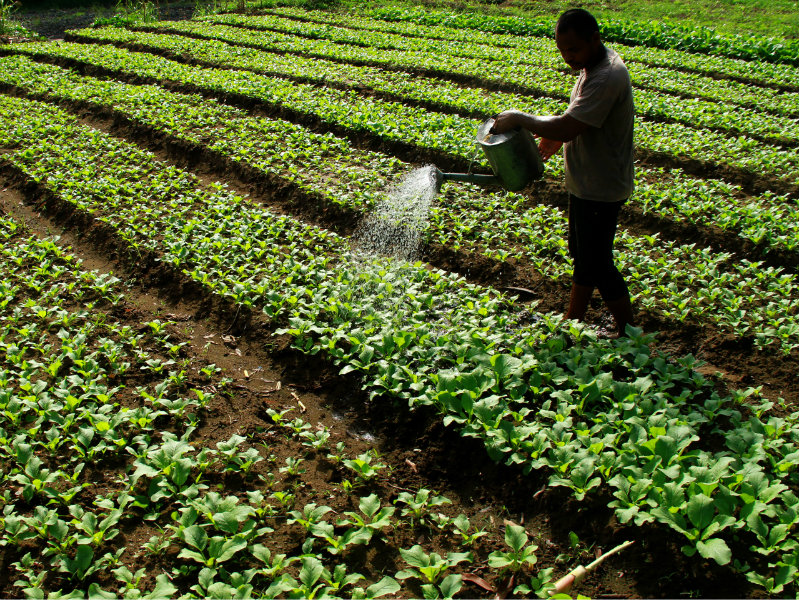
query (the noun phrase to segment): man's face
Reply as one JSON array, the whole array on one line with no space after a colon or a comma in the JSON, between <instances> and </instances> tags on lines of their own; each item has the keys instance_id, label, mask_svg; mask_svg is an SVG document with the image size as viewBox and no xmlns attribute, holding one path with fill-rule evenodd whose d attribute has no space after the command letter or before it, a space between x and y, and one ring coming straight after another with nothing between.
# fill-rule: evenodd
<instances>
[{"instance_id":1,"label":"man's face","mask_svg":"<svg viewBox=\"0 0 799 600\"><path fill-rule=\"evenodd\" d=\"M597 55L601 44L600 39L599 32L595 32L591 39L587 40L581 37L573 30L567 30L562 32L556 32L555 40L558 48L564 60L571 69L578 70L582 69L591 64L593 60Z\"/></svg>"}]
</instances>

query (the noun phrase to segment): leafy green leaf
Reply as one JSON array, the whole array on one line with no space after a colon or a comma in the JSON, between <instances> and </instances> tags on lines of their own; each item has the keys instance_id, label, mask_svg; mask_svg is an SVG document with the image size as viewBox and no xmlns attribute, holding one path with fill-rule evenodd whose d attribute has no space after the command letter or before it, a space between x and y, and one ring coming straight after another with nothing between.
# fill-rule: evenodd
<instances>
[{"instance_id":1,"label":"leafy green leaf","mask_svg":"<svg viewBox=\"0 0 799 600\"><path fill-rule=\"evenodd\" d=\"M183 530L183 539L191 546L201 551L202 551L206 548L208 541L208 536L204 529L198 525L195 524Z\"/></svg>"},{"instance_id":2,"label":"leafy green leaf","mask_svg":"<svg viewBox=\"0 0 799 600\"><path fill-rule=\"evenodd\" d=\"M714 560L721 565L727 565L731 560L732 556L731 551L725 541L719 538L712 538L705 541L698 541L696 547L699 554L705 558Z\"/></svg>"}]
</instances>

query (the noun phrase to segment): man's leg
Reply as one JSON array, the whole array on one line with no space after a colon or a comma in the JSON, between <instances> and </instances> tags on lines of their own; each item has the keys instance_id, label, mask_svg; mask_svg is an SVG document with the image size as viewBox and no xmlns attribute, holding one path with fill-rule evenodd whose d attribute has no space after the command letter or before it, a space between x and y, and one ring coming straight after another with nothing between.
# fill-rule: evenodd
<instances>
[{"instance_id":1,"label":"man's leg","mask_svg":"<svg viewBox=\"0 0 799 600\"><path fill-rule=\"evenodd\" d=\"M568 317L580 319L584 316L593 288L597 287L605 303L615 320L619 334L623 336L627 324L633 324L633 312L626 283L615 265L613 254L613 246L617 224L618 215L623 202L609 203L584 200L570 195L569 212L569 250L574 262L574 279Z\"/></svg>"},{"instance_id":2,"label":"man's leg","mask_svg":"<svg viewBox=\"0 0 799 600\"><path fill-rule=\"evenodd\" d=\"M622 336L626 334L626 325L635 325L633 310L629 294L619 299L611 301L604 301L607 307L613 316L616 323L618 335Z\"/></svg>"},{"instance_id":3,"label":"man's leg","mask_svg":"<svg viewBox=\"0 0 799 600\"><path fill-rule=\"evenodd\" d=\"M590 300L594 290L593 286L589 286L573 283L572 285L568 310L565 316L566 318L581 321L584 319Z\"/></svg>"},{"instance_id":4,"label":"man's leg","mask_svg":"<svg viewBox=\"0 0 799 600\"><path fill-rule=\"evenodd\" d=\"M600 273L598 287L601 295L616 324L618 335L625 335L626 326L634 323L633 310L627 285L617 268L613 256L613 246L617 225L618 215L623 202L616 203L596 203L595 222L594 229L595 233L594 242L596 246L596 256L595 270Z\"/></svg>"},{"instance_id":5,"label":"man's leg","mask_svg":"<svg viewBox=\"0 0 799 600\"><path fill-rule=\"evenodd\" d=\"M570 194L568 216L569 233L568 242L569 253L573 261L573 281L570 296L569 306L565 317L582 321L585 316L595 285L590 267L590 251L592 243L590 238L591 224L593 218L589 203Z\"/></svg>"}]
</instances>

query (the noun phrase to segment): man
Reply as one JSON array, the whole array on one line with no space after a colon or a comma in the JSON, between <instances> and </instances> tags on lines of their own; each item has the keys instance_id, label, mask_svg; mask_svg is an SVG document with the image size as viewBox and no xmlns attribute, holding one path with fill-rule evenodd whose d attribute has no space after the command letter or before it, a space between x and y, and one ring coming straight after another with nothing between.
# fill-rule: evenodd
<instances>
[{"instance_id":1,"label":"man","mask_svg":"<svg viewBox=\"0 0 799 600\"><path fill-rule=\"evenodd\" d=\"M506 111L497 116L492 132L498 134L522 126L541 138L539 149L544 161L564 146L565 182L569 197L569 251L574 262L573 281L567 318L583 320L593 291L596 287L615 320L619 334L624 335L626 324L633 324L633 312L626 283L614 263L612 249L620 208L633 191L633 134L634 112L631 83L626 66L615 51L603 45L596 19L584 9L572 9L563 13L556 24L555 39L564 61L573 69L581 70L565 113L559 116L536 116L515 110Z\"/></svg>"}]
</instances>

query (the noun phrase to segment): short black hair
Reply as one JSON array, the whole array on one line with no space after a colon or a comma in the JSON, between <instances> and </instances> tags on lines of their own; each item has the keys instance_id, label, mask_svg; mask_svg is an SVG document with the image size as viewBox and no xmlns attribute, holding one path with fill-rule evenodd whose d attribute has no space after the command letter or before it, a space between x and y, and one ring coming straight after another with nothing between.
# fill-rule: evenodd
<instances>
[{"instance_id":1,"label":"short black hair","mask_svg":"<svg viewBox=\"0 0 799 600\"><path fill-rule=\"evenodd\" d=\"M586 40L590 40L595 33L599 31L599 26L594 16L584 9L577 8L565 11L558 19L555 29L556 33L563 33L570 30L574 31L579 37Z\"/></svg>"}]
</instances>

